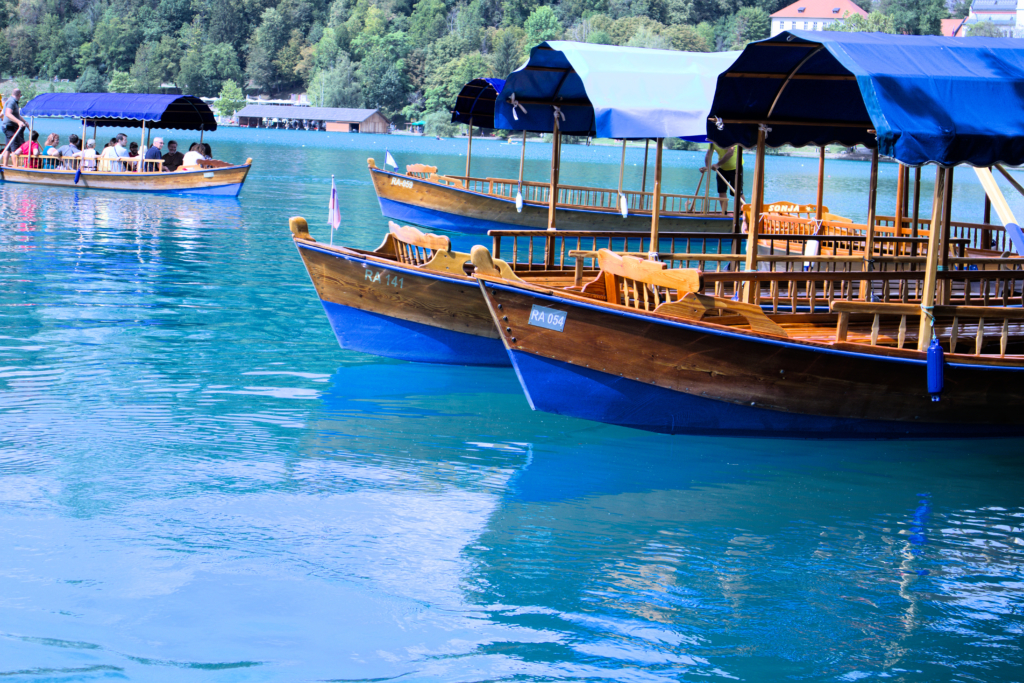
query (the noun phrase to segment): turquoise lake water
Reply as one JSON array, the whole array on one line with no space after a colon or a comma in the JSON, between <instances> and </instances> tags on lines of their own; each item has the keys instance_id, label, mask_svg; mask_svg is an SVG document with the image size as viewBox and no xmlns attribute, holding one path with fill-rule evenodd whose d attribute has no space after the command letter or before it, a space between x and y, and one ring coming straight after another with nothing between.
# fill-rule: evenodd
<instances>
[{"instance_id":1,"label":"turquoise lake water","mask_svg":"<svg viewBox=\"0 0 1024 683\"><path fill-rule=\"evenodd\" d=\"M401 163L436 161L443 172L462 172L464 140L224 129L209 137L218 159L255 162L239 199L190 199L0 184L0 676L5 681L783 681L1024 681L1024 444L1018 441L840 442L668 437L531 412L511 370L405 364L339 349L290 239L286 218L305 214L317 239L325 241L330 175L335 174L344 220L335 242L374 248L386 230L365 168L368 155L382 165L385 145ZM864 218L868 164L836 160L827 166L826 202L834 213ZM816 159L770 158L768 200L813 201ZM618 148L565 146L564 181L615 186ZM473 174L515 177L520 148L477 140ZM665 191L692 190L702 154L668 152ZM980 220L983 195L972 171L957 171L955 218ZM527 178L547 179L548 146L529 144ZM892 211L896 167L881 165L879 212ZM627 186L638 186L643 151L631 149ZM468 246L481 239L456 235L456 245Z\"/></svg>"}]
</instances>

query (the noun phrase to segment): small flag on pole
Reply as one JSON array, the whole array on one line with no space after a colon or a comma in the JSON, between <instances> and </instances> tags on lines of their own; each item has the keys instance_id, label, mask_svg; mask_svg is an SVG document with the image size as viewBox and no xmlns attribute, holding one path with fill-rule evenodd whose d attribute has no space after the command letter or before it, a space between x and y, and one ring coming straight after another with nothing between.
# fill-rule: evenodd
<instances>
[{"instance_id":1,"label":"small flag on pole","mask_svg":"<svg viewBox=\"0 0 1024 683\"><path fill-rule=\"evenodd\" d=\"M328 221L331 228L331 245L333 245L333 235L335 230L340 226L341 220L340 208L338 202L336 189L333 174L332 176L332 184L329 205L329 217Z\"/></svg>"},{"instance_id":2,"label":"small flag on pole","mask_svg":"<svg viewBox=\"0 0 1024 683\"><path fill-rule=\"evenodd\" d=\"M390 152L386 150L385 167L389 166L393 168L397 171L398 165L394 158L390 153Z\"/></svg>"}]
</instances>

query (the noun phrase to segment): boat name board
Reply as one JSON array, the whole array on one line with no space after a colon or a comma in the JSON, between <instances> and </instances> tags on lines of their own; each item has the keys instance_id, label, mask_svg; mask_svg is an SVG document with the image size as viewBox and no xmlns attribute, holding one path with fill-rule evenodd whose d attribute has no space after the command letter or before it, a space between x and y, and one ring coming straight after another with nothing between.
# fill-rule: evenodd
<instances>
[{"instance_id":1,"label":"boat name board","mask_svg":"<svg viewBox=\"0 0 1024 683\"><path fill-rule=\"evenodd\" d=\"M565 312L538 305L532 305L530 316L528 323L532 325L555 331L562 332L568 314Z\"/></svg>"},{"instance_id":2,"label":"boat name board","mask_svg":"<svg viewBox=\"0 0 1024 683\"><path fill-rule=\"evenodd\" d=\"M364 272L364 280L374 283L378 283L382 282L387 285L398 288L404 288L404 278L400 277L396 277L390 272L385 270L377 271L367 268Z\"/></svg>"},{"instance_id":3,"label":"boat name board","mask_svg":"<svg viewBox=\"0 0 1024 683\"><path fill-rule=\"evenodd\" d=\"M398 186L407 189L413 189L413 182L410 180L400 178L393 176L391 178L391 185Z\"/></svg>"}]
</instances>

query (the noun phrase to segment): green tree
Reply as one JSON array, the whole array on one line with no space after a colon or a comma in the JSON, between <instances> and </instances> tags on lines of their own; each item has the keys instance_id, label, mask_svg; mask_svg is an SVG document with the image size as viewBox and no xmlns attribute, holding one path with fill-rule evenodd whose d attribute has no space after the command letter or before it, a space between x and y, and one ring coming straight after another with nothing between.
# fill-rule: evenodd
<instances>
[{"instance_id":1,"label":"green tree","mask_svg":"<svg viewBox=\"0 0 1024 683\"><path fill-rule=\"evenodd\" d=\"M457 124L451 123L451 114L447 111L438 111L424 115L425 124L424 129L424 133L429 136L454 137L458 129Z\"/></svg>"},{"instance_id":2,"label":"green tree","mask_svg":"<svg viewBox=\"0 0 1024 683\"><path fill-rule=\"evenodd\" d=\"M968 25L967 36L972 37L1004 37L1003 31L988 19L987 21L980 21L974 24Z\"/></svg>"},{"instance_id":3,"label":"green tree","mask_svg":"<svg viewBox=\"0 0 1024 683\"><path fill-rule=\"evenodd\" d=\"M376 50L368 55L361 63L359 69L359 78L365 106L381 110L388 119L405 106L406 92L404 81L404 60L395 60L383 50Z\"/></svg>"},{"instance_id":4,"label":"green tree","mask_svg":"<svg viewBox=\"0 0 1024 683\"><path fill-rule=\"evenodd\" d=\"M512 27L514 26L523 27L528 18L538 6L538 0L504 0L502 6L503 20L502 27Z\"/></svg>"},{"instance_id":5,"label":"green tree","mask_svg":"<svg viewBox=\"0 0 1024 683\"><path fill-rule=\"evenodd\" d=\"M107 91L106 87L107 81L99 72L95 67L89 65L75 83L75 92L102 93Z\"/></svg>"},{"instance_id":6,"label":"green tree","mask_svg":"<svg viewBox=\"0 0 1024 683\"><path fill-rule=\"evenodd\" d=\"M301 33L298 29L293 29L291 33L289 41L277 53L274 63L281 77L284 82L293 82L299 78L297 68L301 59L301 54L302 50L305 46L305 41Z\"/></svg>"},{"instance_id":7,"label":"green tree","mask_svg":"<svg viewBox=\"0 0 1024 683\"><path fill-rule=\"evenodd\" d=\"M626 44L628 47L639 47L653 49L671 49L671 45L670 41L646 27L641 27L630 39Z\"/></svg>"},{"instance_id":8,"label":"green tree","mask_svg":"<svg viewBox=\"0 0 1024 683\"><path fill-rule=\"evenodd\" d=\"M491 40L491 71L497 78L503 78L521 66L523 61L522 56L526 38L524 30L517 28L504 28L493 32Z\"/></svg>"},{"instance_id":9,"label":"green tree","mask_svg":"<svg viewBox=\"0 0 1024 683\"><path fill-rule=\"evenodd\" d=\"M363 97L355 66L343 52L338 58L336 64L330 69L318 71L311 79L307 91L307 96L318 106L349 108L359 108L363 106Z\"/></svg>"},{"instance_id":10,"label":"green tree","mask_svg":"<svg viewBox=\"0 0 1024 683\"><path fill-rule=\"evenodd\" d=\"M523 28L526 34L526 45L531 48L541 42L559 39L563 32L563 28L554 12L550 6L542 6L535 9L526 20Z\"/></svg>"},{"instance_id":11,"label":"green tree","mask_svg":"<svg viewBox=\"0 0 1024 683\"><path fill-rule=\"evenodd\" d=\"M138 47L142 41L142 33L137 20L133 15L123 13L123 7L112 6L103 14L101 19L96 25L92 38L102 64L109 70L128 70L133 62Z\"/></svg>"},{"instance_id":12,"label":"green tree","mask_svg":"<svg viewBox=\"0 0 1024 683\"><path fill-rule=\"evenodd\" d=\"M128 72L114 70L107 85L107 91L113 93L128 93L137 92L138 88Z\"/></svg>"},{"instance_id":13,"label":"green tree","mask_svg":"<svg viewBox=\"0 0 1024 683\"><path fill-rule=\"evenodd\" d=\"M486 58L478 52L463 55L458 60L446 64L428 77L425 93L425 110L429 112L436 111L445 111L450 112L454 104L455 99L465 84L474 79L488 76L490 67Z\"/></svg>"},{"instance_id":14,"label":"green tree","mask_svg":"<svg viewBox=\"0 0 1024 683\"><path fill-rule=\"evenodd\" d=\"M185 93L205 97L215 97L220 90L224 81L229 80L239 83L242 79L242 73L238 64L235 50L227 43L219 43L188 50L182 58L176 83Z\"/></svg>"},{"instance_id":15,"label":"green tree","mask_svg":"<svg viewBox=\"0 0 1024 683\"><path fill-rule=\"evenodd\" d=\"M894 22L898 33L921 35L939 35L941 31L941 19L948 18L949 13L945 5L945 0L880 0L878 9L892 18Z\"/></svg>"},{"instance_id":16,"label":"green tree","mask_svg":"<svg viewBox=\"0 0 1024 683\"><path fill-rule=\"evenodd\" d=\"M896 25L892 18L880 12L871 12L866 18L858 14L847 12L843 18L825 27L825 31L886 33L893 34L897 33Z\"/></svg>"},{"instance_id":17,"label":"green tree","mask_svg":"<svg viewBox=\"0 0 1024 683\"><path fill-rule=\"evenodd\" d=\"M587 36L586 42L591 44L612 45L614 44L612 37L605 31L601 30L591 31Z\"/></svg>"},{"instance_id":18,"label":"green tree","mask_svg":"<svg viewBox=\"0 0 1024 683\"><path fill-rule=\"evenodd\" d=\"M447 24L446 19L447 9L443 0L419 0L415 5L411 18L409 32L409 40L413 45L425 47L436 40L447 34Z\"/></svg>"},{"instance_id":19,"label":"green tree","mask_svg":"<svg viewBox=\"0 0 1024 683\"><path fill-rule=\"evenodd\" d=\"M222 116L234 116L235 113L245 106L245 97L240 87L234 80L228 79L223 82L216 105L218 113Z\"/></svg>"},{"instance_id":20,"label":"green tree","mask_svg":"<svg viewBox=\"0 0 1024 683\"><path fill-rule=\"evenodd\" d=\"M36 44L33 32L23 24L14 24L6 29L5 35L9 48L10 59L7 63L11 72L15 74L29 74L33 75L37 72L35 55L36 51Z\"/></svg>"},{"instance_id":21,"label":"green tree","mask_svg":"<svg viewBox=\"0 0 1024 683\"><path fill-rule=\"evenodd\" d=\"M769 15L765 10L755 7L745 7L737 12L734 19L734 28L732 48L738 50L744 48L747 43L769 37L771 20Z\"/></svg>"},{"instance_id":22,"label":"green tree","mask_svg":"<svg viewBox=\"0 0 1024 683\"><path fill-rule=\"evenodd\" d=\"M690 52L708 52L710 49L704 38L694 27L686 25L673 25L668 27L662 32L662 36L668 40L672 49Z\"/></svg>"}]
</instances>

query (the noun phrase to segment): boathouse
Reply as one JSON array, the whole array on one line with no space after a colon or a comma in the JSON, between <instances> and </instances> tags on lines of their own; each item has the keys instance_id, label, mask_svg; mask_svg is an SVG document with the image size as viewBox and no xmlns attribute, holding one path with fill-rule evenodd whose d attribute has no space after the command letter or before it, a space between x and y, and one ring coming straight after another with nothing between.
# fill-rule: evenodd
<instances>
[{"instance_id":1,"label":"boathouse","mask_svg":"<svg viewBox=\"0 0 1024 683\"><path fill-rule=\"evenodd\" d=\"M240 127L320 130L339 132L387 133L389 129L389 121L376 109L359 109L257 104L249 104L236 113Z\"/></svg>"}]
</instances>

